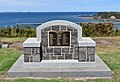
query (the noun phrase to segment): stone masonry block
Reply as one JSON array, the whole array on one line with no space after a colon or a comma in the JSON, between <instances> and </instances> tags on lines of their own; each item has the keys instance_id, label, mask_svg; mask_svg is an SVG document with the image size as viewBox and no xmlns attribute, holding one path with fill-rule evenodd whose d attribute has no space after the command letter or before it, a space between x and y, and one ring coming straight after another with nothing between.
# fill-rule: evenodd
<instances>
[{"instance_id":1,"label":"stone masonry block","mask_svg":"<svg viewBox=\"0 0 120 82\"><path fill-rule=\"evenodd\" d=\"M75 48L70 48L70 53L73 53L74 49Z\"/></svg>"},{"instance_id":2,"label":"stone masonry block","mask_svg":"<svg viewBox=\"0 0 120 82\"><path fill-rule=\"evenodd\" d=\"M61 30L66 30L66 26L61 26L61 28L60 26Z\"/></svg>"},{"instance_id":3,"label":"stone masonry block","mask_svg":"<svg viewBox=\"0 0 120 82\"><path fill-rule=\"evenodd\" d=\"M40 54L40 48L36 48L36 53L39 54Z\"/></svg>"},{"instance_id":4,"label":"stone masonry block","mask_svg":"<svg viewBox=\"0 0 120 82\"><path fill-rule=\"evenodd\" d=\"M50 31L52 27L48 27L43 30L45 31Z\"/></svg>"},{"instance_id":5,"label":"stone masonry block","mask_svg":"<svg viewBox=\"0 0 120 82\"><path fill-rule=\"evenodd\" d=\"M90 61L93 62L95 61L95 56L96 55L92 54L90 56Z\"/></svg>"},{"instance_id":6,"label":"stone masonry block","mask_svg":"<svg viewBox=\"0 0 120 82\"><path fill-rule=\"evenodd\" d=\"M71 38L71 44L77 44L77 37L73 36Z\"/></svg>"},{"instance_id":7,"label":"stone masonry block","mask_svg":"<svg viewBox=\"0 0 120 82\"><path fill-rule=\"evenodd\" d=\"M71 34L71 36L73 36L77 38L77 32L76 31L72 31Z\"/></svg>"},{"instance_id":8,"label":"stone masonry block","mask_svg":"<svg viewBox=\"0 0 120 82\"><path fill-rule=\"evenodd\" d=\"M72 59L72 54L65 54L65 59Z\"/></svg>"},{"instance_id":9,"label":"stone masonry block","mask_svg":"<svg viewBox=\"0 0 120 82\"><path fill-rule=\"evenodd\" d=\"M57 59L57 55L51 55L51 60L56 60Z\"/></svg>"},{"instance_id":10,"label":"stone masonry block","mask_svg":"<svg viewBox=\"0 0 120 82\"><path fill-rule=\"evenodd\" d=\"M57 55L61 55L61 48L54 48L54 54Z\"/></svg>"},{"instance_id":11,"label":"stone masonry block","mask_svg":"<svg viewBox=\"0 0 120 82\"><path fill-rule=\"evenodd\" d=\"M73 28L71 27L67 27L68 32L69 31L73 31Z\"/></svg>"},{"instance_id":12,"label":"stone masonry block","mask_svg":"<svg viewBox=\"0 0 120 82\"><path fill-rule=\"evenodd\" d=\"M45 32L41 32L42 38L47 38L48 36L48 31L43 31Z\"/></svg>"},{"instance_id":13,"label":"stone masonry block","mask_svg":"<svg viewBox=\"0 0 120 82\"><path fill-rule=\"evenodd\" d=\"M93 47L89 48L88 49L88 54L95 54L95 48Z\"/></svg>"},{"instance_id":14,"label":"stone masonry block","mask_svg":"<svg viewBox=\"0 0 120 82\"><path fill-rule=\"evenodd\" d=\"M24 48L24 54L26 55L30 55L31 53L31 48Z\"/></svg>"},{"instance_id":15,"label":"stone masonry block","mask_svg":"<svg viewBox=\"0 0 120 82\"><path fill-rule=\"evenodd\" d=\"M64 55L61 56L60 54L58 57L58 59L64 59Z\"/></svg>"},{"instance_id":16,"label":"stone masonry block","mask_svg":"<svg viewBox=\"0 0 120 82\"><path fill-rule=\"evenodd\" d=\"M59 26L52 26L52 30L58 31L59 30Z\"/></svg>"},{"instance_id":17,"label":"stone masonry block","mask_svg":"<svg viewBox=\"0 0 120 82\"><path fill-rule=\"evenodd\" d=\"M45 60L50 60L50 58L49 54L46 54L42 56L42 59Z\"/></svg>"},{"instance_id":18,"label":"stone masonry block","mask_svg":"<svg viewBox=\"0 0 120 82\"><path fill-rule=\"evenodd\" d=\"M69 53L69 48L62 48L62 53Z\"/></svg>"},{"instance_id":19,"label":"stone masonry block","mask_svg":"<svg viewBox=\"0 0 120 82\"><path fill-rule=\"evenodd\" d=\"M24 62L29 62L29 55L24 55Z\"/></svg>"},{"instance_id":20,"label":"stone masonry block","mask_svg":"<svg viewBox=\"0 0 120 82\"><path fill-rule=\"evenodd\" d=\"M34 62L40 62L40 55L38 54L36 55L34 55Z\"/></svg>"},{"instance_id":21,"label":"stone masonry block","mask_svg":"<svg viewBox=\"0 0 120 82\"><path fill-rule=\"evenodd\" d=\"M46 48L47 53L53 53L53 48Z\"/></svg>"},{"instance_id":22,"label":"stone masonry block","mask_svg":"<svg viewBox=\"0 0 120 82\"><path fill-rule=\"evenodd\" d=\"M79 48L79 56L78 60L81 61L86 61L87 55L87 48Z\"/></svg>"}]
</instances>

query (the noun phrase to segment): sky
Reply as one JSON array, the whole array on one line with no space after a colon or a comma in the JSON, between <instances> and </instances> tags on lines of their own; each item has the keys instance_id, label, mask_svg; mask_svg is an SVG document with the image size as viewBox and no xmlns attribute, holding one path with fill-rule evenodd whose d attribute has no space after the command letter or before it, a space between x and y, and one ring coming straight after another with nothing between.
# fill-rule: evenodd
<instances>
[{"instance_id":1,"label":"sky","mask_svg":"<svg viewBox=\"0 0 120 82\"><path fill-rule=\"evenodd\" d=\"M113 11L119 12L120 10L120 0L0 0L0 12L92 12Z\"/></svg>"}]
</instances>

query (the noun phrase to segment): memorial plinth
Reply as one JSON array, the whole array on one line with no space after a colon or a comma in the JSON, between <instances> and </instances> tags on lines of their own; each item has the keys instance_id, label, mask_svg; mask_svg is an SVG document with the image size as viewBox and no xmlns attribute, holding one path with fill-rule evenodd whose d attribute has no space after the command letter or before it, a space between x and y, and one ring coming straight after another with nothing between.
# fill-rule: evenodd
<instances>
[{"instance_id":1,"label":"memorial plinth","mask_svg":"<svg viewBox=\"0 0 120 82\"><path fill-rule=\"evenodd\" d=\"M49 78L56 78L60 77L65 78L88 78L86 77L91 78L110 78L111 76L111 71L101 59L96 55L96 62L92 63L81 63L76 60L66 60L68 61L64 60L44 60L40 62L42 63L35 62L37 63L25 63L24 60L24 55L22 55L16 62L13 66L8 72L8 76L11 77L32 77Z\"/></svg>"},{"instance_id":2,"label":"memorial plinth","mask_svg":"<svg viewBox=\"0 0 120 82\"><path fill-rule=\"evenodd\" d=\"M111 77L111 71L103 61L97 56L95 52L96 42L94 41L89 37L82 37L82 27L72 22L61 20L55 20L43 24L37 27L37 31L36 29L37 34L37 38L29 38L23 43L24 51L24 55L22 55L9 71L8 73L9 77L47 77L51 78L62 77L72 77L76 78L85 77Z\"/></svg>"}]
</instances>

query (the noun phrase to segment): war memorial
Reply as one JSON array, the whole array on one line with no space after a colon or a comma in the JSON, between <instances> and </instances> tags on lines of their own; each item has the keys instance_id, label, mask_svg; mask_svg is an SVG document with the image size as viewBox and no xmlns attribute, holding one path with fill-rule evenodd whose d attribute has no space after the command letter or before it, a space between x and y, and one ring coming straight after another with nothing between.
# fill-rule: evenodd
<instances>
[{"instance_id":1,"label":"war memorial","mask_svg":"<svg viewBox=\"0 0 120 82\"><path fill-rule=\"evenodd\" d=\"M96 42L89 37L82 37L82 28L81 26L69 21L61 20L54 20L52 21L51 21L44 23L36 28L36 37L34 38L29 38L23 43L24 53L24 54L20 56L20 57L10 69L8 72L8 76L11 77L39 77L52 78L65 77L72 78L91 77L103 77L108 78L106 77L111 77L111 71L107 66L100 58L95 52L96 44Z\"/></svg>"}]
</instances>

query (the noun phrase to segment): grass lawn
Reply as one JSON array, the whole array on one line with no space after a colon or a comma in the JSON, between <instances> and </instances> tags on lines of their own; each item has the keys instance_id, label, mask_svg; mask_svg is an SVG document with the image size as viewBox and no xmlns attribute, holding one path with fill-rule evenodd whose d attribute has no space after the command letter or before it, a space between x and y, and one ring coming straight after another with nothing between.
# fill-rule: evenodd
<instances>
[{"instance_id":1,"label":"grass lawn","mask_svg":"<svg viewBox=\"0 0 120 82\"><path fill-rule=\"evenodd\" d=\"M112 79L86 79L82 80L66 79L62 78L58 79L36 79L20 78L8 80L4 79L4 78L6 74L9 69L14 63L23 52L22 50L17 50L16 48L0 49L0 82L120 82L120 37L106 37L108 38L104 37L94 37L96 38L92 38L97 42L96 51L96 52L103 60L110 68L112 71ZM16 41L23 41L27 38L2 38L3 43L5 41L9 42Z\"/></svg>"},{"instance_id":2,"label":"grass lawn","mask_svg":"<svg viewBox=\"0 0 120 82\"><path fill-rule=\"evenodd\" d=\"M19 50L18 52L16 49L11 49L13 48L9 49L11 48L2 48L4 49L0 49L0 75L2 75L6 73L10 68L13 64L23 52Z\"/></svg>"},{"instance_id":3,"label":"grass lawn","mask_svg":"<svg viewBox=\"0 0 120 82\"><path fill-rule=\"evenodd\" d=\"M19 42L23 41L27 39L26 37L22 37L20 38L0 38L2 42Z\"/></svg>"}]
</instances>

